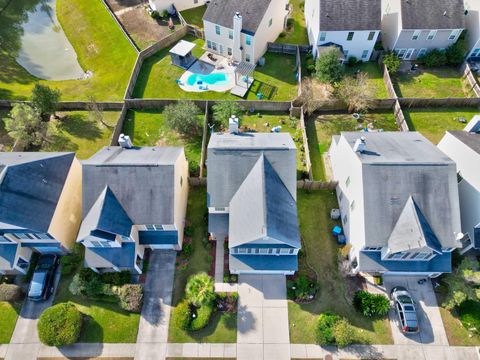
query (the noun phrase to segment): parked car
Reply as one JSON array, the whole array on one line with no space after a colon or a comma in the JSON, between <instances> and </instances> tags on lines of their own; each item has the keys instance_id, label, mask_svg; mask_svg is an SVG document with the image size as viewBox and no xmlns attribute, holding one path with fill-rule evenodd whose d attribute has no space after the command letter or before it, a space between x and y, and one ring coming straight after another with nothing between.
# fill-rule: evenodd
<instances>
[{"instance_id":1,"label":"parked car","mask_svg":"<svg viewBox=\"0 0 480 360\"><path fill-rule=\"evenodd\" d=\"M39 301L46 300L53 293L54 287L54 282L56 269L58 265L59 259L57 255L53 254L45 254L40 256L31 281L28 292L28 298L33 301Z\"/></svg>"},{"instance_id":2,"label":"parked car","mask_svg":"<svg viewBox=\"0 0 480 360\"><path fill-rule=\"evenodd\" d=\"M407 289L399 286L400 287L394 287L391 292L391 298L394 303L395 310L397 314L399 320L400 328L403 333L417 333L419 330L417 312L416 313L415 303Z\"/></svg>"}]
</instances>

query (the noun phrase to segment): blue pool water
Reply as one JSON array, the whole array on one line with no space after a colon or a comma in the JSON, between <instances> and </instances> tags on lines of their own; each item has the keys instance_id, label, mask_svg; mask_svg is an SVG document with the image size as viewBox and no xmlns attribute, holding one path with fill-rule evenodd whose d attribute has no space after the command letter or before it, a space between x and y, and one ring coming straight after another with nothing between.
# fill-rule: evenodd
<instances>
[{"instance_id":1,"label":"blue pool water","mask_svg":"<svg viewBox=\"0 0 480 360\"><path fill-rule=\"evenodd\" d=\"M224 73L212 73L207 75L197 74L194 73L189 76L187 80L187 85L193 86L198 82L196 81L201 81L204 83L211 85L221 85L227 82L228 80L227 75Z\"/></svg>"}]
</instances>

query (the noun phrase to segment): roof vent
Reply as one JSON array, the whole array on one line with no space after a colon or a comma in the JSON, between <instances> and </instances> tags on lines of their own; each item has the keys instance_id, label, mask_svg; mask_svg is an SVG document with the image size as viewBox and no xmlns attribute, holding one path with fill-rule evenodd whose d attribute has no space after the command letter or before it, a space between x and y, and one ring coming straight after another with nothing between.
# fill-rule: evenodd
<instances>
[{"instance_id":1,"label":"roof vent","mask_svg":"<svg viewBox=\"0 0 480 360\"><path fill-rule=\"evenodd\" d=\"M357 139L355 143L353 148L354 152L357 152L362 153L365 151L366 147L366 139L363 135L360 139Z\"/></svg>"},{"instance_id":2,"label":"roof vent","mask_svg":"<svg viewBox=\"0 0 480 360\"><path fill-rule=\"evenodd\" d=\"M447 16L447 11L444 11L443 16L447 17L445 16Z\"/></svg>"},{"instance_id":3,"label":"roof vent","mask_svg":"<svg viewBox=\"0 0 480 360\"><path fill-rule=\"evenodd\" d=\"M118 142L121 147L125 149L130 149L134 146L133 145L129 136L122 133L119 137Z\"/></svg>"},{"instance_id":4,"label":"roof vent","mask_svg":"<svg viewBox=\"0 0 480 360\"><path fill-rule=\"evenodd\" d=\"M46 184L49 182L44 178L43 177L42 181L45 185Z\"/></svg>"}]
</instances>

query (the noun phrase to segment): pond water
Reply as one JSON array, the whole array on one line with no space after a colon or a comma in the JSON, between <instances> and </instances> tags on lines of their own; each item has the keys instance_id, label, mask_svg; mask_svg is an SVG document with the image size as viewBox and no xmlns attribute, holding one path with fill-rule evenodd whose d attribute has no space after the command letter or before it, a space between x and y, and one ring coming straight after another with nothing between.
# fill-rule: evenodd
<instances>
[{"instance_id":1,"label":"pond water","mask_svg":"<svg viewBox=\"0 0 480 360\"><path fill-rule=\"evenodd\" d=\"M16 57L17 62L31 74L41 79L52 80L65 80L82 78L86 75L84 71L78 63L76 53L66 37L56 16L56 0L42 0L27 12L28 20L21 24L23 32L20 38L20 48ZM13 0L20 2L25 0Z\"/></svg>"}]
</instances>

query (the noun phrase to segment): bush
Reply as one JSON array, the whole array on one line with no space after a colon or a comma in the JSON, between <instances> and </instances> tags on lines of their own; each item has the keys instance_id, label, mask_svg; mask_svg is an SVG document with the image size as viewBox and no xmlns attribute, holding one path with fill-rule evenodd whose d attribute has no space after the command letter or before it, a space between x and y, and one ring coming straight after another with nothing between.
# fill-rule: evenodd
<instances>
[{"instance_id":1,"label":"bush","mask_svg":"<svg viewBox=\"0 0 480 360\"><path fill-rule=\"evenodd\" d=\"M73 344L77 341L80 334L82 323L82 315L72 303L61 303L45 310L40 317L37 326L39 338L42 343L49 346L61 346Z\"/></svg>"},{"instance_id":2,"label":"bush","mask_svg":"<svg viewBox=\"0 0 480 360\"><path fill-rule=\"evenodd\" d=\"M333 331L333 335L335 339L335 343L340 347L344 347L349 345L353 343L355 335L355 331L351 324L345 319L342 319L334 324Z\"/></svg>"},{"instance_id":3,"label":"bush","mask_svg":"<svg viewBox=\"0 0 480 360\"><path fill-rule=\"evenodd\" d=\"M181 302L173 309L172 320L174 327L186 330L190 329L190 325L192 318L192 314L190 306L188 302L185 300Z\"/></svg>"},{"instance_id":4,"label":"bush","mask_svg":"<svg viewBox=\"0 0 480 360\"><path fill-rule=\"evenodd\" d=\"M354 56L352 56L348 58L348 66L352 67L356 65L358 63L358 59Z\"/></svg>"},{"instance_id":5,"label":"bush","mask_svg":"<svg viewBox=\"0 0 480 360\"><path fill-rule=\"evenodd\" d=\"M186 237L192 237L194 232L194 230L192 226L185 226L184 231L185 238Z\"/></svg>"},{"instance_id":6,"label":"bush","mask_svg":"<svg viewBox=\"0 0 480 360\"><path fill-rule=\"evenodd\" d=\"M434 67L445 66L447 63L447 59L445 51L442 51L437 49L433 49L417 59L418 61L422 63L427 67Z\"/></svg>"},{"instance_id":7,"label":"bush","mask_svg":"<svg viewBox=\"0 0 480 360\"><path fill-rule=\"evenodd\" d=\"M287 34L285 31L282 31L279 35L280 38L285 38Z\"/></svg>"},{"instance_id":8,"label":"bush","mask_svg":"<svg viewBox=\"0 0 480 360\"><path fill-rule=\"evenodd\" d=\"M241 122L242 108L235 102L219 102L212 107L213 112L214 126L221 128L228 128L229 118L234 114Z\"/></svg>"},{"instance_id":9,"label":"bush","mask_svg":"<svg viewBox=\"0 0 480 360\"><path fill-rule=\"evenodd\" d=\"M390 303L387 297L383 295L379 294L372 294L366 291L360 290L355 293L353 301L353 304L356 310L362 314L367 317L379 316L383 316L387 315L390 307Z\"/></svg>"},{"instance_id":10,"label":"bush","mask_svg":"<svg viewBox=\"0 0 480 360\"><path fill-rule=\"evenodd\" d=\"M161 18L159 17L161 17L159 12L155 10L149 15L154 19L157 20Z\"/></svg>"},{"instance_id":11,"label":"bush","mask_svg":"<svg viewBox=\"0 0 480 360\"><path fill-rule=\"evenodd\" d=\"M162 14L161 12L161 17L164 18L170 17L169 16L169 14L167 10L163 10Z\"/></svg>"},{"instance_id":12,"label":"bush","mask_svg":"<svg viewBox=\"0 0 480 360\"><path fill-rule=\"evenodd\" d=\"M192 304L198 307L204 306L212 304L216 297L214 290L214 283L213 278L203 272L191 276L188 281L185 288L186 296L187 300Z\"/></svg>"},{"instance_id":13,"label":"bush","mask_svg":"<svg viewBox=\"0 0 480 360\"><path fill-rule=\"evenodd\" d=\"M22 288L20 286L12 284L0 284L0 301L13 302L21 301L22 300L24 296L24 292Z\"/></svg>"},{"instance_id":14,"label":"bush","mask_svg":"<svg viewBox=\"0 0 480 360\"><path fill-rule=\"evenodd\" d=\"M211 316L213 312L213 307L210 303L210 305L205 305L201 307L196 310L196 315L191 322L190 327L191 331L197 331L207 326L210 320Z\"/></svg>"},{"instance_id":15,"label":"bush","mask_svg":"<svg viewBox=\"0 0 480 360\"><path fill-rule=\"evenodd\" d=\"M387 68L389 72L393 74L397 72L399 69L401 64L401 60L398 57L394 52L391 51L384 55L383 59L383 63Z\"/></svg>"},{"instance_id":16,"label":"bush","mask_svg":"<svg viewBox=\"0 0 480 360\"><path fill-rule=\"evenodd\" d=\"M463 326L468 330L473 331L476 333L480 333L480 301L466 300L458 308L459 316Z\"/></svg>"},{"instance_id":17,"label":"bush","mask_svg":"<svg viewBox=\"0 0 480 360\"><path fill-rule=\"evenodd\" d=\"M60 99L61 95L60 91L57 89L52 89L47 86L36 83L32 91L31 98L31 103L34 109L38 111L40 115L47 115L54 114L58 103Z\"/></svg>"},{"instance_id":18,"label":"bush","mask_svg":"<svg viewBox=\"0 0 480 360\"><path fill-rule=\"evenodd\" d=\"M120 303L121 308L127 311L131 312L140 313L142 308L143 300L143 286L140 284L126 284L120 287L113 287L113 292L119 297Z\"/></svg>"},{"instance_id":19,"label":"bush","mask_svg":"<svg viewBox=\"0 0 480 360\"><path fill-rule=\"evenodd\" d=\"M82 261L81 248L84 245L78 244L76 244L71 254L63 256L60 259L60 264L62 265L61 270L61 274L64 275L69 275L73 273L79 266Z\"/></svg>"},{"instance_id":20,"label":"bush","mask_svg":"<svg viewBox=\"0 0 480 360\"><path fill-rule=\"evenodd\" d=\"M116 272L110 272L104 273L101 275L101 279L103 283L112 285L117 286L122 286L131 282L131 275L130 271L126 270L122 270L124 271Z\"/></svg>"},{"instance_id":21,"label":"bush","mask_svg":"<svg viewBox=\"0 0 480 360\"><path fill-rule=\"evenodd\" d=\"M457 66L463 63L467 49L466 45L464 40L458 40L457 42L447 47L445 52L446 60L447 64L453 66Z\"/></svg>"},{"instance_id":22,"label":"bush","mask_svg":"<svg viewBox=\"0 0 480 360\"><path fill-rule=\"evenodd\" d=\"M319 315L317 329L317 335L318 341L320 345L334 345L335 343L334 328L335 324L341 320L341 317L335 314L328 312Z\"/></svg>"},{"instance_id":23,"label":"bush","mask_svg":"<svg viewBox=\"0 0 480 360\"><path fill-rule=\"evenodd\" d=\"M334 83L339 81L343 78L344 72L344 66L339 62L342 55L338 49L332 48L319 56L316 63L316 75L318 79L322 82L327 83Z\"/></svg>"},{"instance_id":24,"label":"bush","mask_svg":"<svg viewBox=\"0 0 480 360\"><path fill-rule=\"evenodd\" d=\"M201 122L198 117L201 112L200 110L193 101L185 100L181 100L176 103L172 104L166 106L164 112L166 124L168 127L176 131L182 135L190 138L199 135L201 131Z\"/></svg>"},{"instance_id":25,"label":"bush","mask_svg":"<svg viewBox=\"0 0 480 360\"><path fill-rule=\"evenodd\" d=\"M74 295L83 295L89 297L97 297L104 294L108 291L110 286L103 283L101 276L89 268L82 268L73 278L73 279L69 286L69 291Z\"/></svg>"},{"instance_id":26,"label":"bush","mask_svg":"<svg viewBox=\"0 0 480 360\"><path fill-rule=\"evenodd\" d=\"M185 243L182 248L182 252L185 257L189 257L192 253L192 244L190 243Z\"/></svg>"}]
</instances>

